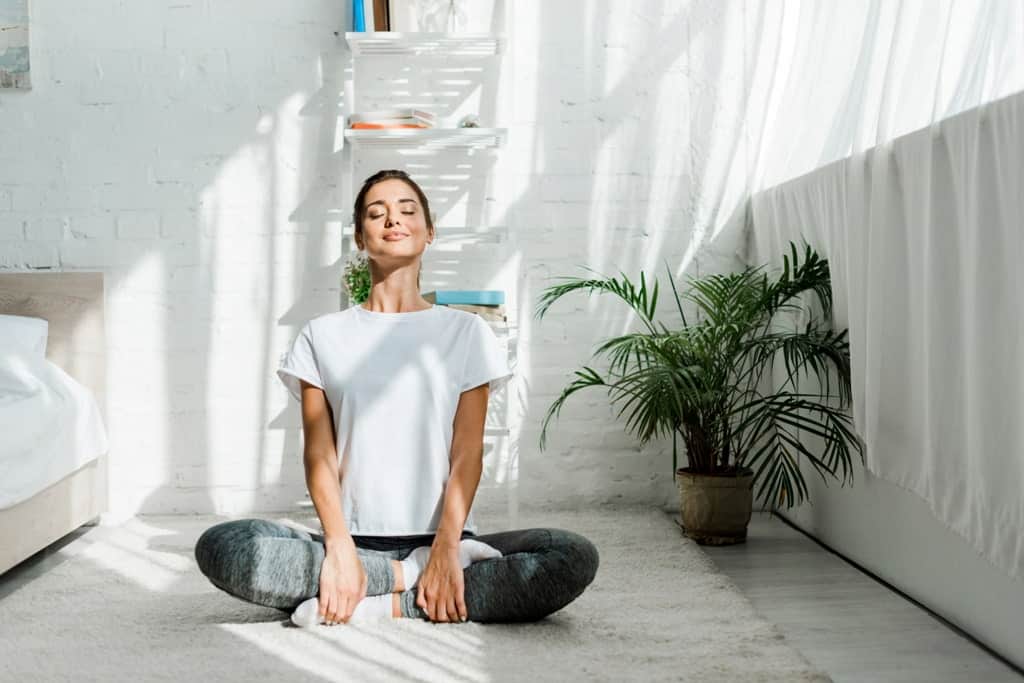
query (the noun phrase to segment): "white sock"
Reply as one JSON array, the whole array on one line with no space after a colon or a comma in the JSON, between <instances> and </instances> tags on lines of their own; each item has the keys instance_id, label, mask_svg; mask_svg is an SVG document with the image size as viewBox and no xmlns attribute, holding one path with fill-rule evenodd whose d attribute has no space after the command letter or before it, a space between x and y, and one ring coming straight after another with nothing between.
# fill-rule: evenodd
<instances>
[{"instance_id":1,"label":"white sock","mask_svg":"<svg viewBox=\"0 0 1024 683\"><path fill-rule=\"evenodd\" d=\"M350 621L364 621L384 618L389 619L393 618L393 598L394 592L380 595L367 596L358 603L352 614Z\"/></svg>"},{"instance_id":2,"label":"white sock","mask_svg":"<svg viewBox=\"0 0 1024 683\"><path fill-rule=\"evenodd\" d=\"M353 611L350 621L362 621L370 619L392 618L393 605L392 598L393 592L381 595L363 597ZM485 543L469 538L460 540L459 549L460 566L464 569L474 562L486 559L501 557L501 552ZM416 585L421 571L425 568L432 546L420 546L413 550L408 557L400 562L403 570L403 578L406 590ZM300 604L292 613L291 620L296 626L309 627L325 623L319 614L319 603L317 597L312 597Z\"/></svg>"},{"instance_id":3,"label":"white sock","mask_svg":"<svg viewBox=\"0 0 1024 683\"><path fill-rule=\"evenodd\" d=\"M297 626L304 627L311 627L323 622L319 614L318 597L312 597L301 603L296 608L291 615L291 622Z\"/></svg>"},{"instance_id":4,"label":"white sock","mask_svg":"<svg viewBox=\"0 0 1024 683\"><path fill-rule=\"evenodd\" d=\"M378 595L366 596L357 604L348 622L365 621L386 618L393 618L393 593ZM295 625L302 627L309 627L326 623L319 613L318 597L312 597L300 604L292 613L291 620Z\"/></svg>"},{"instance_id":5,"label":"white sock","mask_svg":"<svg viewBox=\"0 0 1024 683\"><path fill-rule=\"evenodd\" d=\"M503 556L501 552L491 546L471 538L465 538L460 541L459 548L459 555L460 565L464 569L474 562ZM404 585L406 590L416 585L420 575L428 561L432 546L420 546L413 550L408 557L400 562L403 572Z\"/></svg>"}]
</instances>

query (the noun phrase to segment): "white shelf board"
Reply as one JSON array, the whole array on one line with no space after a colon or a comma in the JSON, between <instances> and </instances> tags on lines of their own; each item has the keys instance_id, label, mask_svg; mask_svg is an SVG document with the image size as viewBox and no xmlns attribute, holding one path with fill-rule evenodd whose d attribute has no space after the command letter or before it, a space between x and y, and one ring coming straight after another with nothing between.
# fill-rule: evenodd
<instances>
[{"instance_id":1,"label":"white shelf board","mask_svg":"<svg viewBox=\"0 0 1024 683\"><path fill-rule=\"evenodd\" d=\"M505 235L507 228L503 226L494 226L483 231L470 227L456 226L435 226L437 234L442 241L431 246L435 250L449 243L460 244L474 244L497 243L505 242ZM350 225L343 227L342 236L350 237L354 235L354 226Z\"/></svg>"},{"instance_id":2,"label":"white shelf board","mask_svg":"<svg viewBox=\"0 0 1024 683\"><path fill-rule=\"evenodd\" d=\"M497 148L504 144L508 130L504 128L478 128L436 128L414 129L345 129L344 134L345 139L358 146L392 147L437 149L454 148Z\"/></svg>"},{"instance_id":3,"label":"white shelf board","mask_svg":"<svg viewBox=\"0 0 1024 683\"><path fill-rule=\"evenodd\" d=\"M488 33L405 32L345 32L345 39L353 56L442 56L465 57L486 57L503 54L505 41L504 36Z\"/></svg>"}]
</instances>

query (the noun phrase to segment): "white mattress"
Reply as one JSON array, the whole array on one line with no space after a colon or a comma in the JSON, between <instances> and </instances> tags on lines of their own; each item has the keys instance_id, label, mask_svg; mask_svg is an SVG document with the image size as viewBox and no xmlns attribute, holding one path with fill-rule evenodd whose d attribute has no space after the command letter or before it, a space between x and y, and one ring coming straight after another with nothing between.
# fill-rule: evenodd
<instances>
[{"instance_id":1,"label":"white mattress","mask_svg":"<svg viewBox=\"0 0 1024 683\"><path fill-rule=\"evenodd\" d=\"M36 354L0 349L0 509L18 504L95 460L108 449L107 434L93 393L51 362Z\"/></svg>"}]
</instances>

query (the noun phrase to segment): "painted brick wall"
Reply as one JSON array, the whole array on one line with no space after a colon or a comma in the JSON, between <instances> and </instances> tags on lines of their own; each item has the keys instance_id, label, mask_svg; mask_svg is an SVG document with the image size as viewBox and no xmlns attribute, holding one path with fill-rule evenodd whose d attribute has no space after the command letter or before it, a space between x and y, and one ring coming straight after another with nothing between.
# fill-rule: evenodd
<instances>
[{"instance_id":1,"label":"painted brick wall","mask_svg":"<svg viewBox=\"0 0 1024 683\"><path fill-rule=\"evenodd\" d=\"M168 2L31 2L33 91L0 93L0 269L102 270L106 273L109 362L107 424L111 439L112 514L289 510L304 497L299 410L273 375L279 356L305 319L338 307L343 224L347 219L337 102L345 77L346 52L333 30L346 30L343 1L204 0ZM619 301L580 293L558 303L539 324L531 315L548 277L585 274L578 264L637 279L641 269L663 281L659 307L668 323L676 321L664 263L690 271L734 266L728 247L714 252L691 243L698 223L736 224L741 218L715 216L713 134L724 113L706 104L743 46L716 40L730 19L717 3L597 2L554 3L517 0L506 8L508 47L485 110L510 131L508 145L495 158L477 215L507 227L511 238L491 276L461 281L457 263L448 280L425 279L424 291L442 282L505 288L520 328L516 394L509 398L521 436L481 486L481 494L592 505L605 501L678 505L671 473L671 441L655 440L641 449L600 391L574 395L549 427L547 451L536 445L544 412L601 340L637 326Z\"/></svg>"}]
</instances>

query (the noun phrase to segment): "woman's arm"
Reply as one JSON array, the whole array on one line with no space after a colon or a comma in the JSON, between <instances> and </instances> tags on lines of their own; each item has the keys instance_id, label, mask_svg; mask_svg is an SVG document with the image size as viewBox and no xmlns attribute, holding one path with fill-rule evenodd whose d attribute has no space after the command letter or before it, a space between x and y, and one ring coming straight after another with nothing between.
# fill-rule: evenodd
<instances>
[{"instance_id":1,"label":"woman's arm","mask_svg":"<svg viewBox=\"0 0 1024 683\"><path fill-rule=\"evenodd\" d=\"M487 410L489 385L485 384L462 392L456 411L453 427L453 438L450 456L450 474L445 490L442 514L434 542L434 546L458 547L462 531L478 487L482 471L483 439Z\"/></svg>"},{"instance_id":2,"label":"woman's arm","mask_svg":"<svg viewBox=\"0 0 1024 683\"><path fill-rule=\"evenodd\" d=\"M489 384L485 384L462 392L456 412L450 462L450 475L445 489L442 516L432 545L428 563L419 577L416 604L425 611L431 621L451 622L465 621L468 617L464 593L464 582L459 553L461 533L478 486L482 470L483 434L487 410Z\"/></svg>"},{"instance_id":3,"label":"woman's arm","mask_svg":"<svg viewBox=\"0 0 1024 683\"><path fill-rule=\"evenodd\" d=\"M329 550L332 546L354 544L343 516L340 503L339 473L332 418L327 400L323 390L302 380L302 414L304 434L304 464L307 487L324 530L325 544Z\"/></svg>"},{"instance_id":4,"label":"woman's arm","mask_svg":"<svg viewBox=\"0 0 1024 683\"><path fill-rule=\"evenodd\" d=\"M318 598L319 615L330 624L348 622L356 606L366 594L367 580L354 540L347 528L340 505L340 491L333 421L324 391L301 380L303 426L305 435L304 462L307 486L324 529L325 555L320 574Z\"/></svg>"}]
</instances>

